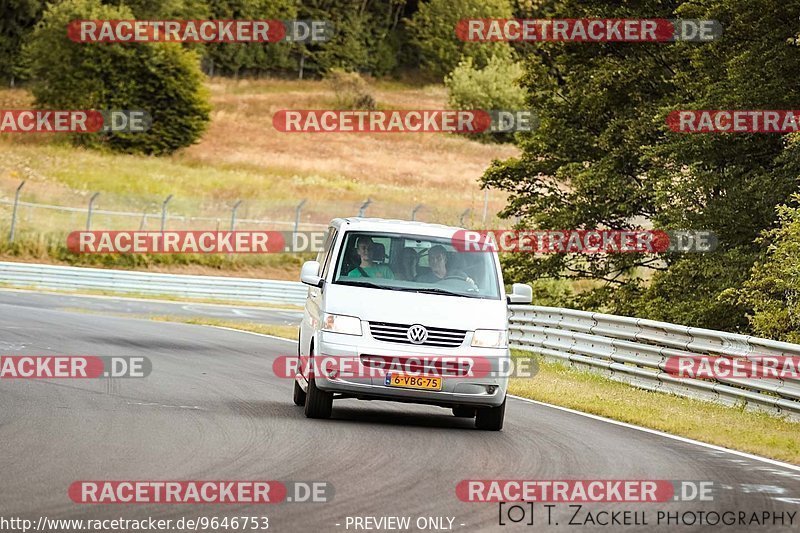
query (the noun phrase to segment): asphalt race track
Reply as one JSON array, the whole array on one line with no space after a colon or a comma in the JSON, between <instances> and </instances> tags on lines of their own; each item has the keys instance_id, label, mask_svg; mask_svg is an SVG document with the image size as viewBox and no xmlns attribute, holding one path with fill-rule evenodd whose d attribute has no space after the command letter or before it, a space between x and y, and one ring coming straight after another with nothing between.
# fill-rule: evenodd
<instances>
[{"instance_id":1,"label":"asphalt race track","mask_svg":"<svg viewBox=\"0 0 800 533\"><path fill-rule=\"evenodd\" d=\"M199 306L0 291L0 355L64 355L147 356L153 364L152 375L143 379L55 380L0 380L0 516L32 518L160 518L246 516L267 516L274 531L356 531L346 517L397 516L454 518L453 531L705 531L705 526L668 527L656 524L656 511L800 512L800 470L653 434L517 399L509 400L505 430L499 433L475 431L471 420L452 417L450 411L435 407L349 400L335 401L333 420L310 420L291 402L291 381L273 376L271 364L276 356L295 354L294 342L216 328L150 321L123 315L215 312ZM547 525L541 504L534 509L536 526L498 524L498 503L461 503L454 492L461 479L633 479L712 480L720 487L713 502L654 504L587 504L582 511L645 510L647 526L567 526L572 511L563 503L554 512L560 526ZM66 490L76 480L256 480L327 481L335 488L333 501L325 503L284 502L272 505L84 505L71 502ZM794 527L719 525L721 531L755 531L796 530L800 516L794 515ZM296 311L253 311L257 319L281 324L298 315Z\"/></svg>"}]
</instances>

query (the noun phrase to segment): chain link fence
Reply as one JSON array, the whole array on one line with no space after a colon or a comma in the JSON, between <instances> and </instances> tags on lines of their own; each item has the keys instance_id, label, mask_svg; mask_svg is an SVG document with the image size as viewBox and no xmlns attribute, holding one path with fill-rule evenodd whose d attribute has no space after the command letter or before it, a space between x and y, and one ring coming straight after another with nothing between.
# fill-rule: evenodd
<instances>
[{"instance_id":1,"label":"chain link fence","mask_svg":"<svg viewBox=\"0 0 800 533\"><path fill-rule=\"evenodd\" d=\"M232 229L249 230L267 229L305 231L326 228L329 221L335 217L364 216L422 221L469 227L488 227L487 224L498 224L498 220L489 209L489 191L485 192L482 202L476 199L471 206L454 211L423 203L399 204L382 202L367 198L360 202L340 202L299 199L295 202L236 199L211 201L168 195L164 197L107 195L97 192L81 195L71 191L66 192L58 203L37 201L39 195L31 193L32 199L26 196L27 181L21 181L12 193L0 197L0 227L11 242L21 232L65 232L86 229L121 230L228 230Z\"/></svg>"}]
</instances>

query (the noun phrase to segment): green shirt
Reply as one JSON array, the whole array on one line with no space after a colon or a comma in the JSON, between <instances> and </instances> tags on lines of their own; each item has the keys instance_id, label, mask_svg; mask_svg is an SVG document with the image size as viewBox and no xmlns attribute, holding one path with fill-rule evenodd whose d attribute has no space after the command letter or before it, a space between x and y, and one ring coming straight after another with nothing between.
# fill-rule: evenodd
<instances>
[{"instance_id":1,"label":"green shirt","mask_svg":"<svg viewBox=\"0 0 800 533\"><path fill-rule=\"evenodd\" d=\"M373 278L394 279L394 275L391 269L385 265L376 265L362 268L364 270L369 278ZM348 273L348 277L364 277L357 266Z\"/></svg>"}]
</instances>

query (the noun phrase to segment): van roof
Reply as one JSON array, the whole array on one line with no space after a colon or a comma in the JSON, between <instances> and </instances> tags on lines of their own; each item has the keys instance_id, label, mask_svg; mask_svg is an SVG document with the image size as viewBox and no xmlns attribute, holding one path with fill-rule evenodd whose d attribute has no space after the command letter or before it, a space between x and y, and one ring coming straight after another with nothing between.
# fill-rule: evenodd
<instances>
[{"instance_id":1,"label":"van roof","mask_svg":"<svg viewBox=\"0 0 800 533\"><path fill-rule=\"evenodd\" d=\"M464 228L414 221L392 219L349 217L347 218L338 218L331 221L331 225L340 230L346 229L369 231L382 231L392 233L404 233L416 235L424 235L444 237L450 237L458 231L463 230Z\"/></svg>"}]
</instances>

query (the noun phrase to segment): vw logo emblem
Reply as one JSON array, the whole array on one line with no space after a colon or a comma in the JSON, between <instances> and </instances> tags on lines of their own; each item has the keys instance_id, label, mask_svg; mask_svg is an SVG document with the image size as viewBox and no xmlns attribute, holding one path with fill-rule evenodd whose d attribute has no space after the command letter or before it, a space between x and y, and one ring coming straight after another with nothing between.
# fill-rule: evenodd
<instances>
[{"instance_id":1,"label":"vw logo emblem","mask_svg":"<svg viewBox=\"0 0 800 533\"><path fill-rule=\"evenodd\" d=\"M409 327L406 335L410 342L414 344L422 344L427 340L428 336L428 332L426 328L421 325L416 324Z\"/></svg>"}]
</instances>

